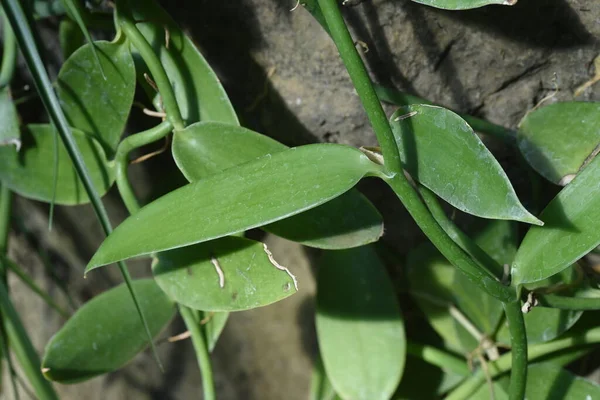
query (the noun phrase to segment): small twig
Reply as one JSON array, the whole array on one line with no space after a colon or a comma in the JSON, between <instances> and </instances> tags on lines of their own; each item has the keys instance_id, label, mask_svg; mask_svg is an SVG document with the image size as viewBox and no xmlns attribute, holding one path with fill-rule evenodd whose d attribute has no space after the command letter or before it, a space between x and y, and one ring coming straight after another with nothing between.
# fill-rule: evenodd
<instances>
[{"instance_id":1,"label":"small twig","mask_svg":"<svg viewBox=\"0 0 600 400\"><path fill-rule=\"evenodd\" d=\"M161 154L167 150L169 146L170 142L170 137L166 135L164 145L159 149L157 150L139 157L135 159L130 162L131 165L140 163Z\"/></svg>"},{"instance_id":2,"label":"small twig","mask_svg":"<svg viewBox=\"0 0 600 400\"><path fill-rule=\"evenodd\" d=\"M215 257L211 257L211 262L215 269L218 275L219 279L219 286L220 288L224 288L225 283L225 279L224 274L218 261Z\"/></svg>"},{"instance_id":3,"label":"small twig","mask_svg":"<svg viewBox=\"0 0 600 400\"><path fill-rule=\"evenodd\" d=\"M149 116L161 118L164 120L165 119L167 115L165 112L161 112L155 111L145 108L142 109L142 110L144 114L145 114Z\"/></svg>"},{"instance_id":4,"label":"small twig","mask_svg":"<svg viewBox=\"0 0 600 400\"><path fill-rule=\"evenodd\" d=\"M600 55L599 55L594 59L593 63L595 71L595 73L593 77L589 80L585 82L581 85L575 89L573 96L577 97L580 95L588 88L600 81Z\"/></svg>"},{"instance_id":5,"label":"small twig","mask_svg":"<svg viewBox=\"0 0 600 400\"><path fill-rule=\"evenodd\" d=\"M191 332L188 330L186 330L186 331L177 335L172 336L167 338L167 342L172 343L180 341L187 339L191 336Z\"/></svg>"}]
</instances>

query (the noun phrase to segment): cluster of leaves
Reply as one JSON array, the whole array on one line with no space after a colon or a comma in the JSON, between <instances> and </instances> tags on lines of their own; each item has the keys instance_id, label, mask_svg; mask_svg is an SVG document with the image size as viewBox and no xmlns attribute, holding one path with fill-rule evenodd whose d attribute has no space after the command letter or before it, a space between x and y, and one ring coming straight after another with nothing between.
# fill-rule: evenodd
<instances>
[{"instance_id":1,"label":"cluster of leaves","mask_svg":"<svg viewBox=\"0 0 600 400\"><path fill-rule=\"evenodd\" d=\"M523 206L505 172L470 125L485 133L488 124L388 89L374 87L358 67L347 66L356 86L400 107L384 124L390 132L381 149L358 149L338 144L316 144L292 148L242 126L219 80L197 48L158 4L151 0L116 1L115 40L92 42L83 22L93 16L71 2L63 2L68 13L61 25L61 43L67 58L56 79L56 93L74 142L57 143L53 124L20 125L7 82L2 83L0 95L0 182L2 187L30 199L64 205L93 203L93 192L103 195L116 183L131 215L107 237L87 266L86 271L139 256L151 257L153 279L137 280L105 292L80 308L48 343L41 367L46 380L73 384L123 367L169 324L178 306L191 334L204 378L210 377L210 366L205 362L226 323L228 313L268 305L296 293L299 284L289 270L279 264L264 243L242 237L244 232L255 227L324 252L318 271L316 326L322 360L315 368L312 394L315 399L380 399L447 395L451 398L486 398L491 387L498 399L526 391L528 398L545 399L555 385L563 385L564 397L600 396L599 388L561 368L584 353L579 346L600 342L600 331L582 317L584 309L600 309L600 291L583 275L577 262L600 244L600 157L595 157L600 141L600 106L595 103L557 103L527 114L516 134L500 129L533 171L563 188L537 217ZM406 283L396 288L387 274L377 242L383 234L383 220L374 205L353 187L365 177L379 178L390 185L431 241L410 252L406 261ZM140 208L127 179L128 154L133 150L172 133L172 159L189 183ZM319 0L304 5L333 37L345 62L359 54L345 46L344 26L335 1ZM137 85L142 87L162 120L155 128L122 139ZM407 291L438 338L406 336L397 290ZM476 229L460 230L440 206L438 199L484 223ZM506 1L423 0L418 2L442 8L463 9ZM0 297L4 324L19 324L3 283ZM419 374L436 377L418 394L410 377ZM383 115L378 98L362 99L369 113ZM89 172L88 186L73 156L73 145ZM509 310L527 296L524 319ZM508 379L511 361L527 368ZM54 398L51 389L40 383L39 398ZM32 382L37 378L35 354L29 353ZM205 398L212 398L211 381L204 379ZM519 242L519 222L530 227ZM527 365L527 345L530 361L545 357L543 363ZM468 361L478 368L470 377ZM502 356L499 347L513 349ZM389 155L398 157L397 168Z\"/></svg>"}]
</instances>

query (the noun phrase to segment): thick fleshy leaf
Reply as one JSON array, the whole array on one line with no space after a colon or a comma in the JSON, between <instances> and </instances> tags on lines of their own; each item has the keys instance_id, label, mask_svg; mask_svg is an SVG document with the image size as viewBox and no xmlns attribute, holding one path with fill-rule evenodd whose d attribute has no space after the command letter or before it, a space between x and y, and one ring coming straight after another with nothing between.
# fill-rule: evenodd
<instances>
[{"instance_id":1,"label":"thick fleshy leaf","mask_svg":"<svg viewBox=\"0 0 600 400\"><path fill-rule=\"evenodd\" d=\"M208 317L208 321L201 326L207 339L208 347L209 351L212 352L222 332L223 331L228 320L229 314L228 312L210 312L206 313L203 313L203 319Z\"/></svg>"},{"instance_id":2,"label":"thick fleshy leaf","mask_svg":"<svg viewBox=\"0 0 600 400\"><path fill-rule=\"evenodd\" d=\"M19 126L19 122L15 106L12 101L8 87L0 88L0 147L5 146L12 145L19 149L21 145Z\"/></svg>"},{"instance_id":3,"label":"thick fleshy leaf","mask_svg":"<svg viewBox=\"0 0 600 400\"><path fill-rule=\"evenodd\" d=\"M132 105L135 88L135 69L128 45L123 36L116 41L111 43L102 41L94 43L106 79L104 78L93 53L91 44L86 44L74 52L65 62L61 68L57 81L57 93L69 124L74 127L94 136L103 146L110 155L115 151L125 126Z\"/></svg>"},{"instance_id":4,"label":"thick fleshy leaf","mask_svg":"<svg viewBox=\"0 0 600 400\"><path fill-rule=\"evenodd\" d=\"M327 249L351 248L377 241L383 233L383 219L373 205L361 194L354 189L343 195L314 209L263 227L267 231L290 240L296 241L308 246ZM286 150L287 146L259 133L238 126L212 122L202 122L191 125L173 136L173 156L178 166L189 181L196 181L243 163L251 161L267 154L272 154Z\"/></svg>"},{"instance_id":5,"label":"thick fleshy leaf","mask_svg":"<svg viewBox=\"0 0 600 400\"><path fill-rule=\"evenodd\" d=\"M156 281L166 294L175 301L193 309L205 311L240 311L268 305L294 294L297 290L295 279L288 270L278 264L263 243L239 237L230 236L217 240L160 253L157 255L158 261L153 266L153 271Z\"/></svg>"},{"instance_id":6,"label":"thick fleshy leaf","mask_svg":"<svg viewBox=\"0 0 600 400\"><path fill-rule=\"evenodd\" d=\"M47 379L63 383L75 383L119 369L132 359L148 345L148 339L143 326L138 317L133 301L125 284L120 285L94 298L81 307L53 337L47 345L42 365L42 370ZM146 316L151 334L155 336L168 324L175 312L174 304L151 279L133 281L133 285L142 310Z\"/></svg>"},{"instance_id":7,"label":"thick fleshy leaf","mask_svg":"<svg viewBox=\"0 0 600 400\"><path fill-rule=\"evenodd\" d=\"M578 399L587 400L600 398L600 386L592 381L576 376L561 368L550 363L534 364L528 368L528 375L526 393L527 400L574 400Z\"/></svg>"},{"instance_id":8,"label":"thick fleshy leaf","mask_svg":"<svg viewBox=\"0 0 600 400\"><path fill-rule=\"evenodd\" d=\"M327 374L335 390L343 399L364 400L389 399L397 387L402 375L406 352L404 327L397 300L393 287L384 267L373 248L368 246L352 249L326 252L320 264L318 276L316 325L320 351Z\"/></svg>"},{"instance_id":9,"label":"thick fleshy leaf","mask_svg":"<svg viewBox=\"0 0 600 400\"><path fill-rule=\"evenodd\" d=\"M407 355L405 369L401 381L392 398L396 400L435 399L443 398L443 395L461 383L466 377L455 373L451 371L440 368L410 354L410 351ZM423 377L427 377L427 385L421 384Z\"/></svg>"},{"instance_id":10,"label":"thick fleshy leaf","mask_svg":"<svg viewBox=\"0 0 600 400\"><path fill-rule=\"evenodd\" d=\"M461 10L477 8L482 7L489 5L508 5L508 6L516 4L518 0L413 0L414 2L426 5L437 8L451 10Z\"/></svg>"},{"instance_id":11,"label":"thick fleshy leaf","mask_svg":"<svg viewBox=\"0 0 600 400\"><path fill-rule=\"evenodd\" d=\"M520 245L512 267L512 281L515 285L539 281L551 276L563 270L600 244L600 157L596 157L583 171L554 198L542 213L541 217L547 224L543 227L531 227Z\"/></svg>"},{"instance_id":12,"label":"thick fleshy leaf","mask_svg":"<svg viewBox=\"0 0 600 400\"><path fill-rule=\"evenodd\" d=\"M52 126L48 125L28 125L22 132L22 147L18 153L14 146L6 147L0 147L0 181L15 192L25 197L46 202L52 202L54 190L54 140L53 135L57 135ZM96 190L102 195L106 193L114 181L113 164L108 161L101 145L92 138L73 128L73 135L89 171ZM70 158L62 142L58 139L58 154L59 164L55 203L66 205L84 204L89 201L85 190L74 168Z\"/></svg>"},{"instance_id":13,"label":"thick fleshy leaf","mask_svg":"<svg viewBox=\"0 0 600 400\"><path fill-rule=\"evenodd\" d=\"M171 82L183 119L189 124L199 121L216 121L234 124L239 122L228 97L216 75L192 41L181 30L171 18L155 1L143 0L129 0L128 5L131 10L135 20L142 21L136 25L159 56L162 64ZM139 75L147 71L138 54L136 58ZM154 89L146 87L149 94L154 100L155 105L159 105L160 101ZM168 32L169 42L167 47L165 32ZM136 54L135 47L131 50Z\"/></svg>"},{"instance_id":14,"label":"thick fleshy leaf","mask_svg":"<svg viewBox=\"0 0 600 400\"><path fill-rule=\"evenodd\" d=\"M351 189L365 175L382 175L382 167L372 162L359 150L343 145L317 144L298 147L263 157L178 189L154 201L127 219L105 240L88 265L86 271L127 258L186 246L207 241L277 221L315 207L328 201Z\"/></svg>"},{"instance_id":15,"label":"thick fleshy leaf","mask_svg":"<svg viewBox=\"0 0 600 400\"><path fill-rule=\"evenodd\" d=\"M569 182L580 169L588 158L600 144L600 103L582 102L565 102L550 105L537 110L527 115L521 123L518 132L518 143L520 151L531 166L544 177L554 183L563 185Z\"/></svg>"},{"instance_id":16,"label":"thick fleshy leaf","mask_svg":"<svg viewBox=\"0 0 600 400\"><path fill-rule=\"evenodd\" d=\"M460 210L483 218L515 220L540 225L544 224L527 211L520 202L508 178L497 161L466 122L456 114L444 108L428 105L409 105L398 109L391 117L391 124L405 169L417 180L453 206Z\"/></svg>"}]
</instances>

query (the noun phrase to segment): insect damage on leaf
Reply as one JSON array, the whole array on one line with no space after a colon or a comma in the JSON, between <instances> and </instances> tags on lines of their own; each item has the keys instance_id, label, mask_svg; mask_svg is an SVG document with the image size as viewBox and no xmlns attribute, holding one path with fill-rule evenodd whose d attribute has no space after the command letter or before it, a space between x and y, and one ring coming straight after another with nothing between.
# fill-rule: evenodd
<instances>
[{"instance_id":1,"label":"insect damage on leaf","mask_svg":"<svg viewBox=\"0 0 600 400\"><path fill-rule=\"evenodd\" d=\"M264 242L263 244L264 252L266 253L268 258L272 265L276 267L278 269L284 271L289 275L293 282L295 288L297 292L298 290L298 285L296 277L289 270L289 269L279 264L274 258L272 252L268 249L266 244Z\"/></svg>"}]
</instances>

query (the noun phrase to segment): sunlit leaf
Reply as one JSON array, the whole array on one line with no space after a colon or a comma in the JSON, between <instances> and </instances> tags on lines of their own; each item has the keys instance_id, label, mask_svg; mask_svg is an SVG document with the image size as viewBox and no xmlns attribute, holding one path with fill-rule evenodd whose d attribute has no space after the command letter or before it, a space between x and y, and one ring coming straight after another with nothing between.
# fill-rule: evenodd
<instances>
[{"instance_id":1,"label":"sunlit leaf","mask_svg":"<svg viewBox=\"0 0 600 400\"><path fill-rule=\"evenodd\" d=\"M132 12L134 19L140 22L136 25L159 56L162 64L171 82L183 119L189 124L199 121L215 121L236 124L238 120L234 110L218 78L190 38L184 35L182 31L166 12L154 1L143 0L128 0L128 6ZM154 104L159 107L160 101L154 89L146 87L147 91L154 100ZM147 71L139 56L136 59L139 75ZM136 52L135 48L131 51Z\"/></svg>"},{"instance_id":2,"label":"sunlit leaf","mask_svg":"<svg viewBox=\"0 0 600 400\"><path fill-rule=\"evenodd\" d=\"M437 8L451 10L461 10L477 8L489 5L508 5L508 6L516 4L518 0L413 0L414 2L426 5Z\"/></svg>"},{"instance_id":3,"label":"sunlit leaf","mask_svg":"<svg viewBox=\"0 0 600 400\"><path fill-rule=\"evenodd\" d=\"M92 47L89 43L75 51L65 62L61 68L57 81L57 92L63 109L70 125L92 135L102 144L109 155L115 151L125 126L133 100L135 89L135 69L128 44L122 35L117 41L111 43L102 41L94 43L106 80L102 75L92 51Z\"/></svg>"},{"instance_id":4,"label":"sunlit leaf","mask_svg":"<svg viewBox=\"0 0 600 400\"><path fill-rule=\"evenodd\" d=\"M533 224L543 223L529 213L519 201L508 178L497 161L465 121L456 114L444 108L427 105L409 105L398 109L390 119L392 127L404 166L415 179L452 205L460 210L483 218L516 220Z\"/></svg>"},{"instance_id":5,"label":"sunlit leaf","mask_svg":"<svg viewBox=\"0 0 600 400\"><path fill-rule=\"evenodd\" d=\"M547 224L543 227L531 227L527 233L520 246L512 267L512 282L516 285L542 280L563 270L600 244L600 177L600 157L596 157L583 171L554 198L542 213L541 217Z\"/></svg>"},{"instance_id":6,"label":"sunlit leaf","mask_svg":"<svg viewBox=\"0 0 600 400\"><path fill-rule=\"evenodd\" d=\"M87 270L132 257L186 246L229 235L276 221L315 207L328 201L349 190L365 175L382 175L380 166L372 162L359 150L343 145L317 144L294 148L255 160L178 189L154 201L126 220L105 240L88 265Z\"/></svg>"},{"instance_id":7,"label":"sunlit leaf","mask_svg":"<svg viewBox=\"0 0 600 400\"><path fill-rule=\"evenodd\" d=\"M320 264L318 275L316 325L320 351L327 374L335 390L343 399L364 400L389 399L394 392L402 376L406 351L404 327L397 300L393 287L385 269L372 247L364 246L353 249L326 252Z\"/></svg>"},{"instance_id":8,"label":"sunlit leaf","mask_svg":"<svg viewBox=\"0 0 600 400\"><path fill-rule=\"evenodd\" d=\"M77 311L48 343L42 364L42 370L47 379L63 383L76 383L120 368L130 361L148 345L148 339L126 285L122 284L94 298ZM173 316L175 311L174 305L154 282L150 279L133 281L133 285L142 309L147 319L151 334L155 336L166 326Z\"/></svg>"},{"instance_id":9,"label":"sunlit leaf","mask_svg":"<svg viewBox=\"0 0 600 400\"><path fill-rule=\"evenodd\" d=\"M600 144L600 103L570 102L563 102L550 105L529 113L521 123L518 133L518 143L520 151L531 166L544 177L554 183L565 185L577 173L588 158Z\"/></svg>"},{"instance_id":10,"label":"sunlit leaf","mask_svg":"<svg viewBox=\"0 0 600 400\"><path fill-rule=\"evenodd\" d=\"M17 115L15 107L12 101L8 87L0 88L0 147L12 145L19 149L21 145L18 116Z\"/></svg>"},{"instance_id":11,"label":"sunlit leaf","mask_svg":"<svg viewBox=\"0 0 600 400\"><path fill-rule=\"evenodd\" d=\"M166 294L175 301L193 309L208 311L239 311L264 306L278 301L295 293L297 289L295 279L291 273L275 262L267 247L262 243L239 237L226 237L221 239L165 252L158 254L158 262L153 265L153 271L156 281Z\"/></svg>"},{"instance_id":12,"label":"sunlit leaf","mask_svg":"<svg viewBox=\"0 0 600 400\"><path fill-rule=\"evenodd\" d=\"M381 216L371 203L355 189L326 204L284 220L263 227L264 229L277 235L309 246L328 249L335 249L355 247L377 241L383 232L383 224ZM196 181L243 163L251 161L267 154L272 154L286 150L286 146L268 137L241 127L227 124L211 122L201 122L192 125L174 135L173 144L173 156L178 166L189 181Z\"/></svg>"},{"instance_id":13,"label":"sunlit leaf","mask_svg":"<svg viewBox=\"0 0 600 400\"><path fill-rule=\"evenodd\" d=\"M46 202L51 202L54 191L54 169L52 168L54 160L53 142L54 128L49 125L29 125L22 130L22 147L18 153L14 146L6 147L0 147L0 181L15 192L25 197ZM114 181L113 165L107 161L104 151L97 141L74 128L72 133L90 173L93 182L96 189L101 195L106 193ZM59 158L58 183L56 193L56 204L70 205L87 203L89 201L85 190L75 170L64 145L60 141L58 149Z\"/></svg>"}]
</instances>

